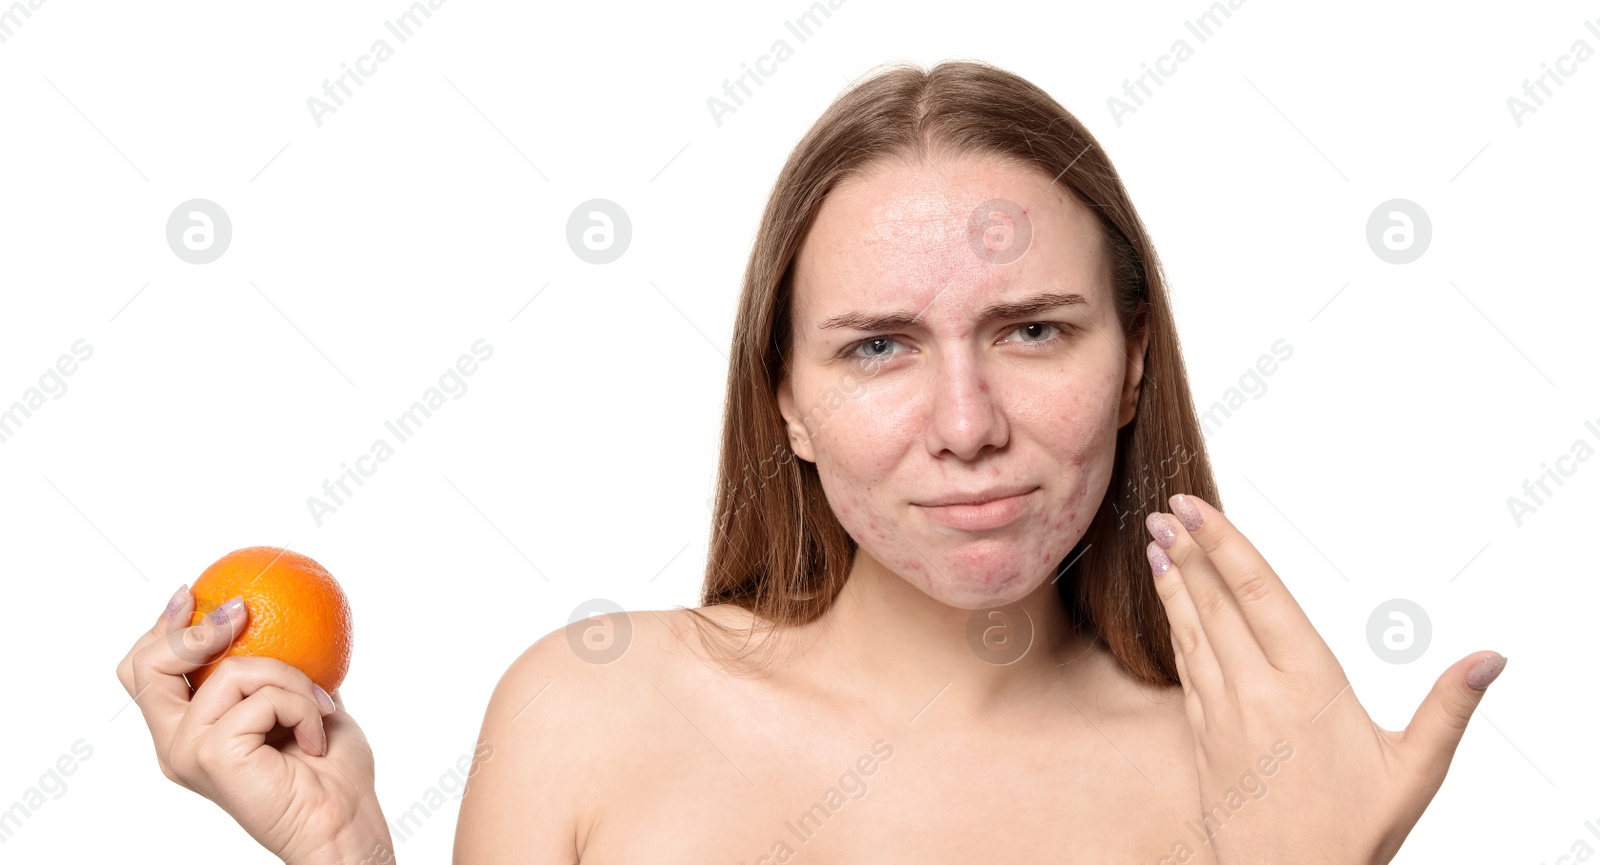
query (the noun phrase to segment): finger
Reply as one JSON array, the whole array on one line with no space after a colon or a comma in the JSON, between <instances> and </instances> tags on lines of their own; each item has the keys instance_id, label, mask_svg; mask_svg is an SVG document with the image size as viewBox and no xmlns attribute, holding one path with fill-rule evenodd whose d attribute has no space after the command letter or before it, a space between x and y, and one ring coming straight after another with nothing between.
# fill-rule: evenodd
<instances>
[{"instance_id":1,"label":"finger","mask_svg":"<svg viewBox=\"0 0 1600 865\"><path fill-rule=\"evenodd\" d=\"M1503 670L1507 659L1495 652L1474 654L1454 664L1442 675L1419 707L1402 735L1402 746L1413 756L1412 763L1436 787L1441 783L1469 722L1483 698L1487 687Z\"/></svg>"},{"instance_id":2,"label":"finger","mask_svg":"<svg viewBox=\"0 0 1600 865\"><path fill-rule=\"evenodd\" d=\"M1180 569L1201 623L1227 679L1234 679L1245 670L1264 667L1267 663L1262 649L1247 624L1228 585L1202 548L1189 534L1176 515L1154 512L1147 518L1147 528L1157 544L1163 546L1174 565Z\"/></svg>"},{"instance_id":3,"label":"finger","mask_svg":"<svg viewBox=\"0 0 1600 865\"><path fill-rule=\"evenodd\" d=\"M296 741L305 752L313 756L325 756L327 744L320 709L315 701L303 695L272 685L262 685L241 701L234 704L204 732L202 736L223 736L241 746L244 754L264 746L268 733L278 725L293 730Z\"/></svg>"},{"instance_id":4,"label":"finger","mask_svg":"<svg viewBox=\"0 0 1600 865\"><path fill-rule=\"evenodd\" d=\"M1180 681L1181 686L1186 696L1190 695L1193 691L1193 685L1186 666L1184 655L1179 649L1176 639L1171 639L1174 651L1174 661ZM1154 577L1157 581L1157 594L1161 597L1161 587L1159 583L1162 578L1161 566L1147 545L1147 552ZM1168 632L1169 638L1173 638L1175 633L1169 612L1168 617ZM1169 556L1165 566L1170 570L1171 564ZM1146 524L1149 529L1150 523L1147 518ZM1161 599L1165 608L1165 598ZM1166 554L1163 547L1162 554Z\"/></svg>"},{"instance_id":5,"label":"finger","mask_svg":"<svg viewBox=\"0 0 1600 865\"><path fill-rule=\"evenodd\" d=\"M326 737L328 754L333 754L335 750L347 752L359 742L365 742L365 737L346 710L340 690L336 689L328 695L335 705L334 710L324 715L322 721Z\"/></svg>"},{"instance_id":6,"label":"finger","mask_svg":"<svg viewBox=\"0 0 1600 865\"><path fill-rule=\"evenodd\" d=\"M174 613L166 631L133 655L132 670L136 690L135 698L159 746L169 740L188 707L191 690L183 675L203 666L222 653L245 628L248 614L241 598L235 598L224 604L195 626L176 628L179 613Z\"/></svg>"},{"instance_id":7,"label":"finger","mask_svg":"<svg viewBox=\"0 0 1600 865\"><path fill-rule=\"evenodd\" d=\"M131 697L138 691L133 671L134 656L147 646L166 635L170 630L187 624L192 611L193 599L186 583L174 593L153 627L140 636L132 648L119 662L117 669L118 678Z\"/></svg>"},{"instance_id":8,"label":"finger","mask_svg":"<svg viewBox=\"0 0 1600 865\"><path fill-rule=\"evenodd\" d=\"M1189 535L1202 549L1230 589L1240 612L1269 662L1278 669L1291 668L1306 657L1308 651L1320 642L1312 623L1262 555L1222 513L1201 499L1191 496L1172 496L1171 503Z\"/></svg>"},{"instance_id":9,"label":"finger","mask_svg":"<svg viewBox=\"0 0 1600 865\"><path fill-rule=\"evenodd\" d=\"M329 694L336 706L335 711L323 716L322 722L325 733L326 754L346 767L353 765L366 767L360 772L365 773L366 783L371 784L372 772L371 746L355 719L347 712L340 690L336 689ZM355 783L355 779L346 776L345 780Z\"/></svg>"},{"instance_id":10,"label":"finger","mask_svg":"<svg viewBox=\"0 0 1600 865\"><path fill-rule=\"evenodd\" d=\"M1185 659L1169 627L1169 640L1173 646L1175 665L1177 669L1184 700L1186 717L1189 721L1193 730L1197 731L1205 729L1204 710L1198 692L1194 689L1193 681L1188 672Z\"/></svg>"},{"instance_id":11,"label":"finger","mask_svg":"<svg viewBox=\"0 0 1600 865\"><path fill-rule=\"evenodd\" d=\"M1197 697L1202 707L1215 706L1224 698L1221 668L1210 646L1182 574L1171 562L1158 544L1152 540L1147 546L1147 556L1150 560L1158 594L1167 613L1170 635L1181 676L1186 677L1190 689Z\"/></svg>"},{"instance_id":12,"label":"finger","mask_svg":"<svg viewBox=\"0 0 1600 865\"><path fill-rule=\"evenodd\" d=\"M301 670L278 659L263 656L249 657L230 656L222 659L204 685L194 693L184 724L201 727L216 723L237 704L263 688L274 687L297 695L319 706L319 718L323 714L318 693L321 689Z\"/></svg>"}]
</instances>

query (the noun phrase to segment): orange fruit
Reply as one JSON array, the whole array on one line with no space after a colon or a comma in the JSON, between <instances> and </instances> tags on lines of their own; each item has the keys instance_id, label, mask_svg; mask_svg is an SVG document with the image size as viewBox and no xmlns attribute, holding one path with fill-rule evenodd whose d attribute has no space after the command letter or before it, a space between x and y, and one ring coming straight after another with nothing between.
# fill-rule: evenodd
<instances>
[{"instance_id":1,"label":"orange fruit","mask_svg":"<svg viewBox=\"0 0 1600 865\"><path fill-rule=\"evenodd\" d=\"M190 625L201 624L202 618L235 596L243 596L248 616L244 630L219 659L187 674L191 687L197 690L224 656L262 656L275 658L296 667L329 693L339 687L347 672L351 655L352 625L348 599L331 574L313 559L283 548L259 546L240 549L223 556L205 570L190 588L196 603Z\"/></svg>"}]
</instances>

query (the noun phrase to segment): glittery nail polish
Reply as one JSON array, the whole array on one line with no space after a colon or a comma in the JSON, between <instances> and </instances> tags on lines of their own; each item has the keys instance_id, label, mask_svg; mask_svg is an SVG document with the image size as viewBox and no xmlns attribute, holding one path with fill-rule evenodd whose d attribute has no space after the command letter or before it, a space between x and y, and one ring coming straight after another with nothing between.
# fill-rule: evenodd
<instances>
[{"instance_id":1,"label":"glittery nail polish","mask_svg":"<svg viewBox=\"0 0 1600 865\"><path fill-rule=\"evenodd\" d=\"M211 612L208 618L214 624L220 626L236 622L242 618L245 611L245 607L242 596L236 596L221 605Z\"/></svg>"},{"instance_id":2,"label":"glittery nail polish","mask_svg":"<svg viewBox=\"0 0 1600 865\"><path fill-rule=\"evenodd\" d=\"M1164 550L1153 542L1147 548L1147 554L1154 576L1160 576L1170 569L1171 563Z\"/></svg>"},{"instance_id":3,"label":"glittery nail polish","mask_svg":"<svg viewBox=\"0 0 1600 865\"><path fill-rule=\"evenodd\" d=\"M1176 536L1173 527L1165 515L1159 512L1153 512L1147 518L1146 523L1147 529L1157 544L1164 549L1169 548L1174 541Z\"/></svg>"},{"instance_id":4,"label":"glittery nail polish","mask_svg":"<svg viewBox=\"0 0 1600 865\"><path fill-rule=\"evenodd\" d=\"M1187 530L1191 532L1196 531L1203 525L1203 517L1193 503L1185 495L1176 495L1171 502L1173 513L1177 516Z\"/></svg>"},{"instance_id":5,"label":"glittery nail polish","mask_svg":"<svg viewBox=\"0 0 1600 865\"><path fill-rule=\"evenodd\" d=\"M1503 656L1492 656L1482 660L1470 670L1466 678L1468 686L1476 690L1483 691L1496 679L1503 670L1508 659Z\"/></svg>"},{"instance_id":6,"label":"glittery nail polish","mask_svg":"<svg viewBox=\"0 0 1600 865\"><path fill-rule=\"evenodd\" d=\"M173 594L166 607L163 614L165 616L172 616L183 606L184 602L188 597L188 584L184 584Z\"/></svg>"}]
</instances>

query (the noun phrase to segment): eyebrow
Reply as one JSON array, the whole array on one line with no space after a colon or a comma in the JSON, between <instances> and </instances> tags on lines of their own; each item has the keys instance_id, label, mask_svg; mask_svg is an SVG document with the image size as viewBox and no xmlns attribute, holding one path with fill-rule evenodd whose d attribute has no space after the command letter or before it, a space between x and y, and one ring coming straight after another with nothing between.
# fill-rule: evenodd
<instances>
[{"instance_id":1,"label":"eyebrow","mask_svg":"<svg viewBox=\"0 0 1600 865\"><path fill-rule=\"evenodd\" d=\"M1087 300L1082 294L1072 293L1045 292L1014 301L995 303L983 309L977 318L980 323L994 321L1024 319L1064 306L1086 304ZM821 329L851 329L865 331L887 331L907 329L921 323L921 314L902 310L878 313L854 311L828 318L817 325Z\"/></svg>"}]
</instances>

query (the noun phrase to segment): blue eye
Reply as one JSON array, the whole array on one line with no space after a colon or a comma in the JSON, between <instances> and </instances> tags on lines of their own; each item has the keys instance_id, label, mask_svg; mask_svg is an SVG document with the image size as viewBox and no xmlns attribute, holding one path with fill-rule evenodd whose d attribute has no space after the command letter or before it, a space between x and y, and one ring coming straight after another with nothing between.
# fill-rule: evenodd
<instances>
[{"instance_id":1,"label":"blue eye","mask_svg":"<svg viewBox=\"0 0 1600 865\"><path fill-rule=\"evenodd\" d=\"M880 336L866 339L852 345L849 350L849 354L856 358L872 360L885 358L891 356L891 352L880 353L873 350L897 344L897 340L887 336ZM862 353L862 349L868 350Z\"/></svg>"},{"instance_id":2,"label":"blue eye","mask_svg":"<svg viewBox=\"0 0 1600 865\"><path fill-rule=\"evenodd\" d=\"M1015 328L1012 332L1016 333L1038 329L1048 328L1060 332L1064 330L1061 326L1047 322L1029 322ZM1047 334L1045 337L1036 339L1025 339L1020 341L1027 342L1046 342L1050 338Z\"/></svg>"},{"instance_id":3,"label":"blue eye","mask_svg":"<svg viewBox=\"0 0 1600 865\"><path fill-rule=\"evenodd\" d=\"M893 350L895 346L906 347L899 339L893 336L879 335L858 341L846 347L839 355L859 363L866 362L879 363L892 359L894 355L905 352ZM1072 330L1071 326L1055 322L1028 322L1013 328L1010 334L1022 334L1022 338L1002 340L1002 342L1014 342L1043 348L1053 346L1063 341Z\"/></svg>"}]
</instances>

